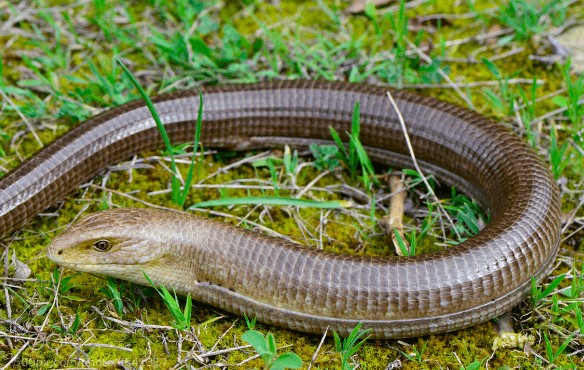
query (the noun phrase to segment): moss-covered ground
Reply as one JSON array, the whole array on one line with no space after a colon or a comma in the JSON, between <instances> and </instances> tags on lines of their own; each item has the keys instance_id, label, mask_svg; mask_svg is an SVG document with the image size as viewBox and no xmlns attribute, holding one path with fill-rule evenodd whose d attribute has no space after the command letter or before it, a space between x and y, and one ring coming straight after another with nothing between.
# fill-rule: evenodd
<instances>
[{"instance_id":1,"label":"moss-covered ground","mask_svg":"<svg viewBox=\"0 0 584 370\"><path fill-rule=\"evenodd\" d=\"M105 109L138 98L137 93L114 60L121 58L151 95L205 85L296 78L338 80L383 84L454 102L496 119L516 132L549 163L561 186L564 216L562 248L551 275L543 281L540 290L564 274L564 281L535 303L531 296L512 312L515 328L532 339L519 348L491 349L498 330L494 321L451 333L404 340L367 341L352 358L353 366L366 369L382 369L401 360L403 368L475 369L480 368L583 368L582 261L584 242L584 132L582 100L584 93L583 77L569 74L565 61L554 54L553 38L564 26L583 22L583 1L412 1L400 17L399 4L350 16L342 11L350 2L337 0L299 1L126 1L85 0L72 2L0 0L0 169L4 174L82 120ZM29 368L262 368L263 364L240 338L247 329L245 320L195 302L191 331L174 330L169 312L154 290L116 282L125 306L121 317L102 277L58 269L43 253L51 239L80 216L107 207L156 205L171 208L169 161L160 151L141 154L104 172L12 235L4 235L0 303L0 367ZM302 153L297 171L287 174L281 150L246 153L217 152L205 147L186 206L203 200L250 195L297 195L316 200L352 199L354 207L338 210L261 206L233 206L194 211L243 226L285 236L311 247L343 252L385 255L394 251L378 221L387 212L389 191L384 184L364 190L362 180L351 178L342 166L320 169L323 162L308 152ZM425 200L426 188L410 176L405 229L418 235L420 253L444 248L443 233L454 239L451 227L444 230L436 206ZM302 358L305 368L328 369L342 368L333 340L257 324L255 330L273 333L282 351L293 351ZM442 186L438 196L450 208L458 229L465 237L470 225L457 217L468 202ZM30 277L22 279L16 259L32 269ZM390 169L377 167L380 178ZM220 169L235 163L228 172Z\"/></svg>"}]
</instances>

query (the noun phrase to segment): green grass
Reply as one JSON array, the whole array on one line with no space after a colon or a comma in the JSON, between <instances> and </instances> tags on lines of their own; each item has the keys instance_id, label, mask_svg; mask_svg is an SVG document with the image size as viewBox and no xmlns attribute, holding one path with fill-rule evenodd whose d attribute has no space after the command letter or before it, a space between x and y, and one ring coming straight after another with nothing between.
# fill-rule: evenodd
<instances>
[{"instance_id":1,"label":"green grass","mask_svg":"<svg viewBox=\"0 0 584 370\"><path fill-rule=\"evenodd\" d=\"M199 103L197 119L193 144L194 149L192 154L191 161L186 178L183 187L181 191L181 180L177 168L174 154L175 150L170 142L166 129L159 116L154 105L149 97L136 79L119 58L116 62L121 66L125 74L130 80L136 89L139 91L140 95L147 106L156 124L158 130L163 140L167 152L171 160L172 180L172 187L171 198L174 203L182 207L184 207L193 177L196 155L200 142L201 128L202 124L203 96L201 91L199 91Z\"/></svg>"},{"instance_id":2,"label":"green grass","mask_svg":"<svg viewBox=\"0 0 584 370\"><path fill-rule=\"evenodd\" d=\"M361 330L361 323L355 326L347 337L341 339L338 334L334 332L335 351L340 354L341 360L341 368L344 370L350 370L355 368L354 365L348 364L351 358L366 341L369 337L370 330Z\"/></svg>"},{"instance_id":3,"label":"green grass","mask_svg":"<svg viewBox=\"0 0 584 370\"><path fill-rule=\"evenodd\" d=\"M315 201L302 199L290 198L275 196L260 196L256 197L248 197L224 198L200 202L189 207L190 209L223 206L246 205L284 206L301 207L307 207L321 209L332 209L347 208L351 206L351 203L347 201L339 201L335 200L331 201Z\"/></svg>"},{"instance_id":4,"label":"green grass","mask_svg":"<svg viewBox=\"0 0 584 370\"><path fill-rule=\"evenodd\" d=\"M368 189L374 184L378 185L379 183L377 179L371 162L360 140L360 109L359 102L355 102L352 119L351 131L346 133L349 141L346 146L337 131L333 127L329 127L331 136L337 146L336 155L337 159L346 166L352 178L357 178L357 170L361 168L361 174L360 178L365 188Z\"/></svg>"},{"instance_id":5,"label":"green grass","mask_svg":"<svg viewBox=\"0 0 584 370\"><path fill-rule=\"evenodd\" d=\"M532 303L535 305L539 304L544 298L548 297L555 288L557 288L560 283L565 279L565 275L560 275L554 279L546 288L542 290L538 285L534 279L532 279L532 284L531 295Z\"/></svg>"},{"instance_id":6,"label":"green grass","mask_svg":"<svg viewBox=\"0 0 584 370\"><path fill-rule=\"evenodd\" d=\"M523 41L527 40L533 35L542 33L546 27L559 26L566 22L567 13L565 1L561 0L537 0L533 1L525 0L510 0L500 11L498 15L499 21L513 29L514 34L503 38L499 42L503 44L514 40Z\"/></svg>"},{"instance_id":7,"label":"green grass","mask_svg":"<svg viewBox=\"0 0 584 370\"><path fill-rule=\"evenodd\" d=\"M582 312L582 208L577 208L584 191L580 175L584 172L582 125L583 78L570 73L570 64L544 65L528 59L539 51L534 34L545 40L545 32L571 16L581 20L584 8L581 2L546 1L461 2L428 2L412 7L401 1L391 11L369 7L363 16L349 16L343 13L344 2L326 0L298 2L284 0L277 6L257 1L231 2L153 1L146 3L114 3L101 0L56 5L42 0L28 4L30 11L22 11L15 2L0 3L0 46L0 172L5 173L75 124L109 107L142 97L116 60L123 60L147 95L208 84L302 78L366 82L416 88L418 92L462 105L470 105L519 133L548 163L562 186L562 208L567 214L560 256L551 275L533 288L531 297L512 312L519 331L536 339L526 349L492 349L493 323L487 323L453 333L396 341L368 342L339 349L335 340L287 331L257 323L255 330L262 333L272 332L275 343L284 343L314 370L358 364L362 368L382 368L399 358L407 369L430 368L578 368L584 323ZM338 252L388 255L387 237L374 222L385 214L387 189L382 185L371 186L375 178L359 146L359 125L355 119L346 140L333 146L312 146L313 157L292 149L246 154L206 151L202 161L191 167L194 154L203 158L200 144L185 148L178 143L165 151L175 156L176 171L157 153L145 153L125 170L111 170L4 242L11 251L32 268L34 281L3 280L6 293L0 299L0 362L21 361L13 366L34 368L79 367L114 368L114 359L136 367L204 367L191 353L212 364L225 363L246 368L262 368L267 364L241 340L248 328L243 319L223 315L193 301L189 313L178 302L173 310L151 289L136 289L126 284L64 271L62 278L41 251L64 225L84 214L105 207L154 205L167 207L173 198L188 206L218 199L223 203L208 210L210 217L222 216L239 226L268 229L313 247ZM412 207L405 218L406 235L416 235L416 254L440 250L449 242L472 236L489 216L429 178L430 187L438 192L440 203L430 198L418 175L406 170ZM191 172L192 183L163 189L169 175ZM511 29L508 33L478 41L476 37L501 27ZM181 322L192 329L188 335L169 325ZM224 198L242 198L249 203L235 206ZM443 204L454 223L451 227L439 209ZM262 206L259 202L285 203L286 207ZM420 22L418 16L447 15ZM447 78L460 85L459 92L449 86ZM5 274L9 279L16 270L11 264ZM336 207L350 199L352 207ZM227 173L220 169L238 163ZM389 169L374 168L377 175ZM268 350L273 342L265 335ZM334 207L319 207L325 201Z\"/></svg>"},{"instance_id":8,"label":"green grass","mask_svg":"<svg viewBox=\"0 0 584 370\"><path fill-rule=\"evenodd\" d=\"M565 142L560 146L558 142L557 135L555 128L551 129L550 134L549 162L550 162L552 173L555 179L558 180L562 174L566 166L569 164L568 157L570 150L569 143Z\"/></svg>"},{"instance_id":9,"label":"green grass","mask_svg":"<svg viewBox=\"0 0 584 370\"><path fill-rule=\"evenodd\" d=\"M100 289L100 292L111 299L112 304L114 307L118 317L123 319L124 313L124 304L120 290L117 283L117 280L110 277L107 278L107 283L105 288Z\"/></svg>"},{"instance_id":10,"label":"green grass","mask_svg":"<svg viewBox=\"0 0 584 370\"><path fill-rule=\"evenodd\" d=\"M396 228L393 228L393 233L397 241L398 246L401 252L401 255L406 256L416 256L416 235L414 231L410 234L408 246Z\"/></svg>"},{"instance_id":11,"label":"green grass","mask_svg":"<svg viewBox=\"0 0 584 370\"><path fill-rule=\"evenodd\" d=\"M408 354L408 352L402 352L403 356L409 360L409 361L416 362L421 365L422 363L423 365L423 355L427 347L428 342L423 342L425 343L422 343L419 349L414 344L411 348L411 350Z\"/></svg>"},{"instance_id":12,"label":"green grass","mask_svg":"<svg viewBox=\"0 0 584 370\"><path fill-rule=\"evenodd\" d=\"M574 334L568 336L560 346L556 349L553 348L553 346L545 332L544 333L544 340L545 340L547 360L550 365L554 363L562 353L564 353L574 336Z\"/></svg>"},{"instance_id":13,"label":"green grass","mask_svg":"<svg viewBox=\"0 0 584 370\"><path fill-rule=\"evenodd\" d=\"M584 102L581 100L584 99L584 75L581 74L575 78L572 77L571 70L571 62L569 59L562 68L562 72L568 96L558 95L553 100L554 103L567 110L567 115L570 121L577 127L582 127L581 125L584 115Z\"/></svg>"},{"instance_id":14,"label":"green grass","mask_svg":"<svg viewBox=\"0 0 584 370\"><path fill-rule=\"evenodd\" d=\"M184 307L184 311L180 309L180 302L175 293L172 295L166 287L161 285L157 287L156 285L144 271L144 277L156 291L162 299L175 321L171 325L179 330L186 331L190 330L191 328L192 300L190 294L187 295Z\"/></svg>"}]
</instances>

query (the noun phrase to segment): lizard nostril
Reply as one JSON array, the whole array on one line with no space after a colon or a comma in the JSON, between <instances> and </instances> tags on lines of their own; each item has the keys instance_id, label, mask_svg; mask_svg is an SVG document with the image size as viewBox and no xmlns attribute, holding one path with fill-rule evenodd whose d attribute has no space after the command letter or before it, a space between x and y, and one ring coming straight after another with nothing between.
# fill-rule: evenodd
<instances>
[{"instance_id":1,"label":"lizard nostril","mask_svg":"<svg viewBox=\"0 0 584 370\"><path fill-rule=\"evenodd\" d=\"M64 252L61 250L60 250L56 253L59 255L60 255Z\"/></svg>"}]
</instances>

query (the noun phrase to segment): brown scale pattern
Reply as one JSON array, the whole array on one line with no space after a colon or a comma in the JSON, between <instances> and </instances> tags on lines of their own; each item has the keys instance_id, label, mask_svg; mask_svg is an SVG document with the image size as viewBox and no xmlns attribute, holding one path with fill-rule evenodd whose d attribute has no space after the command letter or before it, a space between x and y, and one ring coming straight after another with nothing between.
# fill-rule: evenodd
<instances>
[{"instance_id":1,"label":"brown scale pattern","mask_svg":"<svg viewBox=\"0 0 584 370\"><path fill-rule=\"evenodd\" d=\"M160 235L139 240L148 249L168 248L160 262L151 265L153 277L203 301L237 314L255 315L264 322L302 331L321 333L327 327L345 334L360 321L373 330L376 338L415 336L458 329L487 320L517 304L529 290L532 275L539 279L546 274L558 251L560 223L559 196L555 183L539 158L524 144L504 128L471 111L430 98L397 91L393 94L406 120L416 154L423 168L475 197L492 214L492 220L476 237L443 252L406 259L336 255L303 249L291 243L218 223L182 215L176 219L155 211L130 211L149 227L130 226L118 221L114 229L128 227L119 235L130 236L155 229L170 241L159 243ZM361 139L375 162L412 167L397 119L381 87L334 82L284 81L278 82L205 88L204 120L202 138L206 146L241 149L277 146L285 143L301 147L329 139L329 125L342 133L349 130L355 100L361 103ZM4 236L24 225L32 217L107 166L140 151L161 146L161 141L147 110L139 101L99 114L68 133L0 180L0 231ZM191 140L198 103L197 91L187 91L161 95L153 100L174 142ZM87 232L82 223L56 239L48 254L59 263L88 271L82 252L75 254L77 261L66 261L67 252L57 255L57 249L76 238L71 233ZM114 266L93 265L93 272L119 275ZM140 282L139 273L130 266L122 277ZM124 217L124 211L109 211L97 217Z\"/></svg>"}]
</instances>

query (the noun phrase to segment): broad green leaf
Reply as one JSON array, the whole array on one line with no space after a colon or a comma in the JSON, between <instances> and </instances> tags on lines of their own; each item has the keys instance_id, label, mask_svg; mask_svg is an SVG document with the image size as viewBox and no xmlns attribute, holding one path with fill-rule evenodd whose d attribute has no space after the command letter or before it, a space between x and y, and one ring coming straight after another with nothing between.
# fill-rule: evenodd
<instances>
[{"instance_id":1,"label":"broad green leaf","mask_svg":"<svg viewBox=\"0 0 584 370\"><path fill-rule=\"evenodd\" d=\"M297 369L302 367L302 361L300 357L294 353L290 352L286 352L278 357L272 364L271 370L279 368L285 369L286 368L293 369Z\"/></svg>"}]
</instances>

